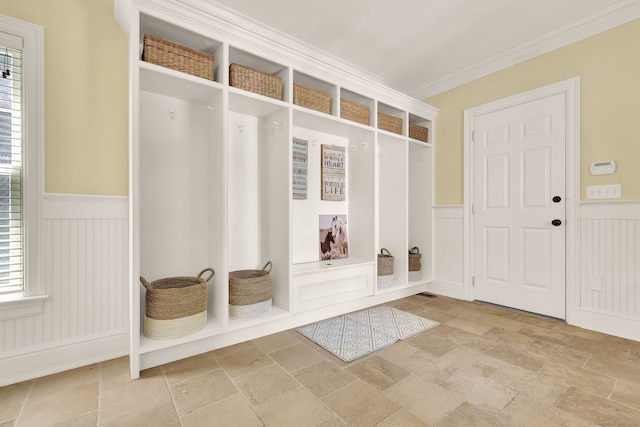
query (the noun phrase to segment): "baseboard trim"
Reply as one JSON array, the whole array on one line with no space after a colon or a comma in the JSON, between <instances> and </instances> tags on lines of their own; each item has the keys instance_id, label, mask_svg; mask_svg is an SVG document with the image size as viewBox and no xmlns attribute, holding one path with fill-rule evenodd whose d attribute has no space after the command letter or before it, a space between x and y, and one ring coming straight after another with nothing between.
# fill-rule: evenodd
<instances>
[{"instance_id":1,"label":"baseboard trim","mask_svg":"<svg viewBox=\"0 0 640 427\"><path fill-rule=\"evenodd\" d=\"M129 349L129 333L121 331L113 335L85 339L80 342L74 342L69 344L22 353L15 353L8 357L0 359L0 383L1 387L89 365L128 355Z\"/></svg>"},{"instance_id":2,"label":"baseboard trim","mask_svg":"<svg viewBox=\"0 0 640 427\"><path fill-rule=\"evenodd\" d=\"M451 283L439 281L433 281L425 285L425 291L431 293L452 298L463 300L465 299L464 292L464 286L461 284Z\"/></svg>"},{"instance_id":3,"label":"baseboard trim","mask_svg":"<svg viewBox=\"0 0 640 427\"><path fill-rule=\"evenodd\" d=\"M580 327L590 330L607 334L640 342L640 319L635 319L617 316L605 313L582 309L580 312Z\"/></svg>"}]
</instances>

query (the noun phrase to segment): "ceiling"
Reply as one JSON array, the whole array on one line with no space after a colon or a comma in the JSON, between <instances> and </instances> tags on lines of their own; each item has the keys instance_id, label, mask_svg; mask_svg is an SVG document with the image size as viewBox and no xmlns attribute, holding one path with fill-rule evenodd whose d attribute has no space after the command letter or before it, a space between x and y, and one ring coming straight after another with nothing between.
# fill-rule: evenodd
<instances>
[{"instance_id":1,"label":"ceiling","mask_svg":"<svg viewBox=\"0 0 640 427\"><path fill-rule=\"evenodd\" d=\"M422 99L491 73L630 21L640 18L640 0L384 0L208 0L235 10L249 18L323 51L375 76L382 82L409 95Z\"/></svg>"}]
</instances>

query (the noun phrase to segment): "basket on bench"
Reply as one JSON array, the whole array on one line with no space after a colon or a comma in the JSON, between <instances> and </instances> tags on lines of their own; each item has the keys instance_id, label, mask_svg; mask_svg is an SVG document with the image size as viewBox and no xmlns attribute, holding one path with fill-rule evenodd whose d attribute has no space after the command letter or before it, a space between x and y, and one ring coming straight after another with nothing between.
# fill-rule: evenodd
<instances>
[{"instance_id":1,"label":"basket on bench","mask_svg":"<svg viewBox=\"0 0 640 427\"><path fill-rule=\"evenodd\" d=\"M391 254L386 248L382 248L378 255L377 278L377 284L379 289L383 288L387 288L392 286L394 281L394 258Z\"/></svg>"},{"instance_id":2,"label":"basket on bench","mask_svg":"<svg viewBox=\"0 0 640 427\"><path fill-rule=\"evenodd\" d=\"M231 317L243 319L247 319L259 317L270 313L272 302L272 285L270 273L272 264L269 260L261 270L241 270L229 272L229 313Z\"/></svg>"},{"instance_id":3,"label":"basket on bench","mask_svg":"<svg viewBox=\"0 0 640 427\"><path fill-rule=\"evenodd\" d=\"M169 339L176 338L191 334L203 328L207 322L207 282L211 280L215 274L213 268L206 268L195 277L175 277L159 279L150 283L141 275L140 280L146 290L146 307L143 330L145 336L156 339ZM202 277L208 272L208 277Z\"/></svg>"},{"instance_id":4,"label":"basket on bench","mask_svg":"<svg viewBox=\"0 0 640 427\"><path fill-rule=\"evenodd\" d=\"M421 280L422 276L421 271L421 258L422 254L420 254L419 248L416 246L409 250L409 274L408 281L417 281Z\"/></svg>"}]
</instances>

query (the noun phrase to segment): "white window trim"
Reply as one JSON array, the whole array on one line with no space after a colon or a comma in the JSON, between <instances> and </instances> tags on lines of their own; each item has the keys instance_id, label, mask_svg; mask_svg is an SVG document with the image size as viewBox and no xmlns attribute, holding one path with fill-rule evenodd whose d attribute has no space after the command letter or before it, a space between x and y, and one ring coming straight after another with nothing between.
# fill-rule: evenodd
<instances>
[{"instance_id":1,"label":"white window trim","mask_svg":"<svg viewBox=\"0 0 640 427\"><path fill-rule=\"evenodd\" d=\"M0 320L10 319L37 315L41 313L46 299L41 270L42 258L42 207L44 159L44 31L43 27L0 14L0 31L21 38L23 42L23 130L25 160L23 164L23 204L25 213L23 227L25 247L24 286L24 296L16 299L0 302Z\"/></svg>"}]
</instances>

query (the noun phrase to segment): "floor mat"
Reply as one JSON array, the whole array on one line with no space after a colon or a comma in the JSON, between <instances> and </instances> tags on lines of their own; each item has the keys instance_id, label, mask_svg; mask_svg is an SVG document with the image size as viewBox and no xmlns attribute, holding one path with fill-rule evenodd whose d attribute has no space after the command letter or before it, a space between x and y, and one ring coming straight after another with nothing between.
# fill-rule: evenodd
<instances>
[{"instance_id":1,"label":"floor mat","mask_svg":"<svg viewBox=\"0 0 640 427\"><path fill-rule=\"evenodd\" d=\"M401 310L386 306L379 306L365 310L340 316L336 318L320 322L296 329L300 333L344 361L349 362L392 344L398 340L402 340L439 325L439 323Z\"/></svg>"}]
</instances>

